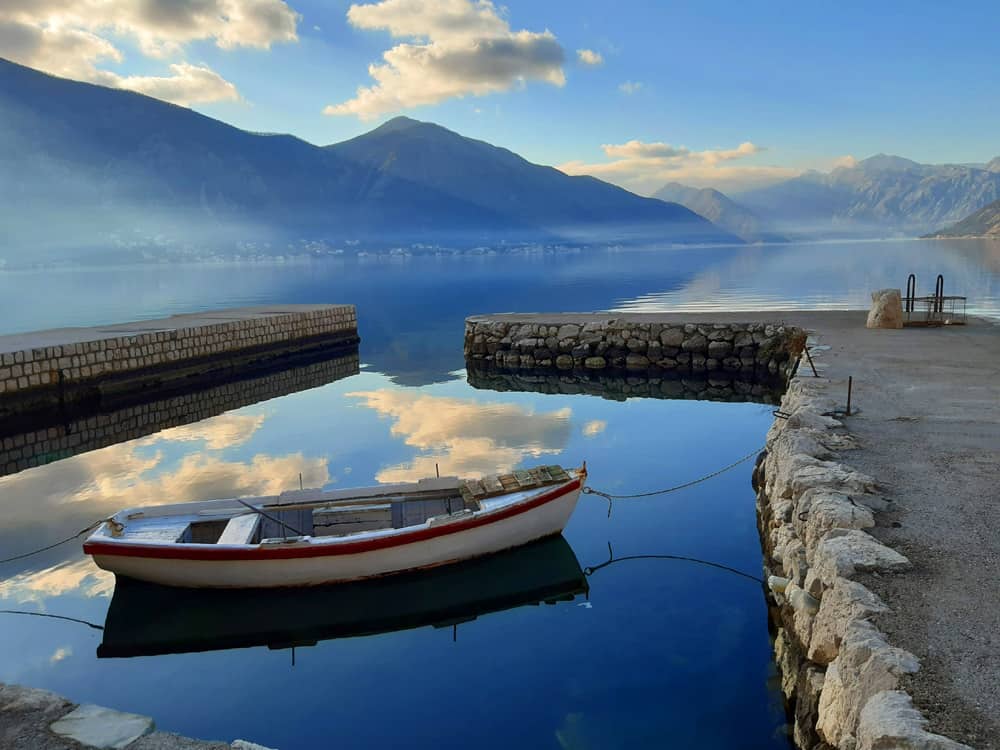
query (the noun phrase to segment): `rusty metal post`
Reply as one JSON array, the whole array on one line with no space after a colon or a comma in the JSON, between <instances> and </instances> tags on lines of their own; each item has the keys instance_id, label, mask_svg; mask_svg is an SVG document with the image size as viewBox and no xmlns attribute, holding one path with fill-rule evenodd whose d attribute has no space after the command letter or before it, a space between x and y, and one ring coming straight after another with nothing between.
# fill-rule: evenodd
<instances>
[{"instance_id":1,"label":"rusty metal post","mask_svg":"<svg viewBox=\"0 0 1000 750\"><path fill-rule=\"evenodd\" d=\"M808 346L804 346L804 352L812 370L814 377L819 377L818 373L812 360Z\"/></svg>"}]
</instances>

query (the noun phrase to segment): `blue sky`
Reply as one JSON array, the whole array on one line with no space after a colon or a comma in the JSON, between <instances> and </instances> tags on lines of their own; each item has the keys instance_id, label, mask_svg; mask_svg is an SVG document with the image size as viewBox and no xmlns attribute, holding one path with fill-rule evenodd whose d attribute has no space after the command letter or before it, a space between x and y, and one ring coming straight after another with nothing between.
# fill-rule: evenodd
<instances>
[{"instance_id":1,"label":"blue sky","mask_svg":"<svg viewBox=\"0 0 1000 750\"><path fill-rule=\"evenodd\" d=\"M926 162L982 162L1000 154L1000 57L996 44L1000 5L995 2L688 3L513 0L502 6L468 0L383 0L356 4L313 0L82 0L75 15L59 0L11 0L0 11L0 54L62 75L135 89L184 104L251 131L288 131L320 145L352 137L399 113L428 120L514 150L530 160L594 174L645 193L672 176L683 182L735 188L886 151ZM368 70L371 64L385 65L390 77L365 102L355 96L358 88L376 85Z\"/></svg>"}]
</instances>

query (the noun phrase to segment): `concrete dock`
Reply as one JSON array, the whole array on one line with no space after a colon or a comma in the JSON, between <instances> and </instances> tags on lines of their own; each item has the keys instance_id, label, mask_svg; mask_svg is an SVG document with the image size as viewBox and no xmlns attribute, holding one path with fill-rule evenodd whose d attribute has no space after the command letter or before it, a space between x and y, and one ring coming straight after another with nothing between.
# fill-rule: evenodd
<instances>
[{"instance_id":1,"label":"concrete dock","mask_svg":"<svg viewBox=\"0 0 1000 750\"><path fill-rule=\"evenodd\" d=\"M0 337L0 419L87 402L99 401L103 397L167 388L295 353L358 344L356 311L353 305L276 305L205 312L114 325L56 329Z\"/></svg>"}]
</instances>

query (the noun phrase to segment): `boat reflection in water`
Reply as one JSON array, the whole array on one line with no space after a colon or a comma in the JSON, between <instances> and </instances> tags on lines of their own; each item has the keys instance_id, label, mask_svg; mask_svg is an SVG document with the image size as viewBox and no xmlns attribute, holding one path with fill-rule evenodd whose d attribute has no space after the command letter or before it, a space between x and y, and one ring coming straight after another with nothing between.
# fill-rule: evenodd
<instances>
[{"instance_id":1,"label":"boat reflection in water","mask_svg":"<svg viewBox=\"0 0 1000 750\"><path fill-rule=\"evenodd\" d=\"M572 600L589 592L587 578L568 542L560 535L501 553L429 570L352 583L310 588L242 590L207 590L173 588L118 577L97 654L99 658L128 657L264 646L274 649L313 645L323 640L385 633L427 626L448 627L488 614L521 606Z\"/></svg>"}]
</instances>

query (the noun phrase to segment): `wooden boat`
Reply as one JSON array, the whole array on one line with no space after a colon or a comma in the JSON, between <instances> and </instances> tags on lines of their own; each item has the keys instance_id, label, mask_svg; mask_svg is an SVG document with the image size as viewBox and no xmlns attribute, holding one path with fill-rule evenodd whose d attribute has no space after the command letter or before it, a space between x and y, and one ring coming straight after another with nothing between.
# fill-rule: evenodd
<instances>
[{"instance_id":1,"label":"wooden boat","mask_svg":"<svg viewBox=\"0 0 1000 750\"><path fill-rule=\"evenodd\" d=\"M124 509L103 523L82 546L101 568L130 578L170 586L201 588L251 588L316 585L357 580L434 567L510 549L561 532L576 506L586 475L586 467L567 471L556 465L478 479L432 478L410 483L349 490L297 490L274 496L229 499Z\"/></svg>"},{"instance_id":2,"label":"wooden boat","mask_svg":"<svg viewBox=\"0 0 1000 750\"><path fill-rule=\"evenodd\" d=\"M212 590L169 587L118 577L97 654L99 658L118 658L265 646L272 649L311 646L323 640L371 635L428 626L449 628L485 615L522 606L568 601L588 592L588 581L570 545L559 535L457 565L329 586L259 590Z\"/></svg>"}]
</instances>

